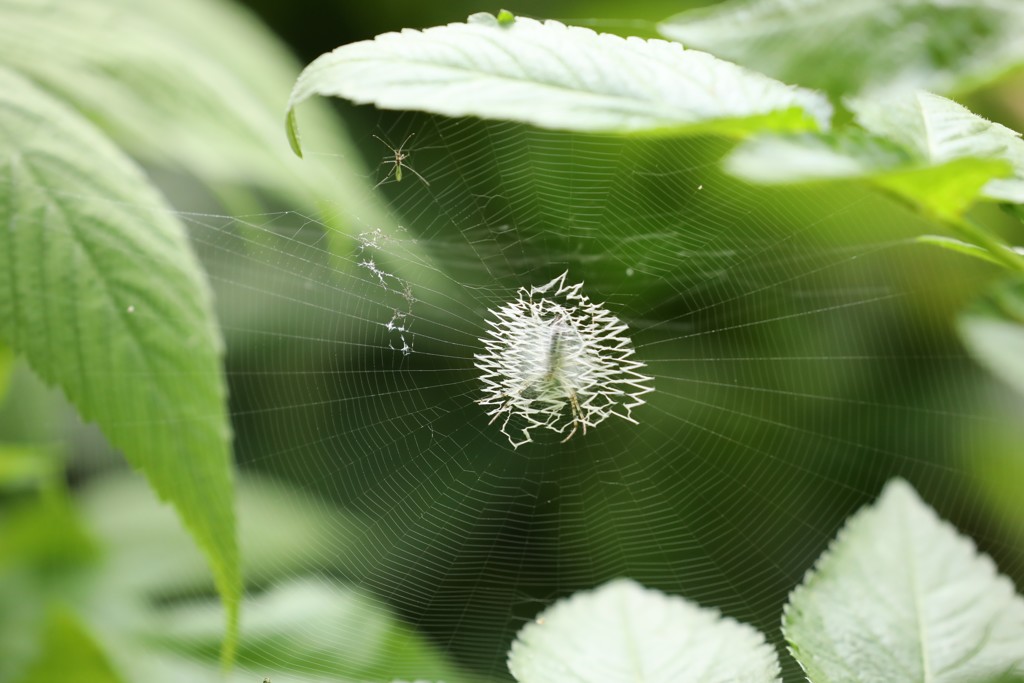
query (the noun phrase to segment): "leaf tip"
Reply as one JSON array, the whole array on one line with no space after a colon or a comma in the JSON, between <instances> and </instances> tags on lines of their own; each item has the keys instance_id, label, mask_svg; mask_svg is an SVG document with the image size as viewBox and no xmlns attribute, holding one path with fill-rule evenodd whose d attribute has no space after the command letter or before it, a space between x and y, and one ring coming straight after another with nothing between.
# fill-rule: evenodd
<instances>
[{"instance_id":1,"label":"leaf tip","mask_svg":"<svg viewBox=\"0 0 1024 683\"><path fill-rule=\"evenodd\" d=\"M299 158L303 158L294 105L289 108L286 117L286 132L291 149Z\"/></svg>"},{"instance_id":2,"label":"leaf tip","mask_svg":"<svg viewBox=\"0 0 1024 683\"><path fill-rule=\"evenodd\" d=\"M510 672L517 681L563 680L565 672L571 672L577 680L606 680L600 674L608 670L623 672L622 679L641 680L644 671L658 667L682 670L688 664L695 670L685 680L739 680L763 683L779 683L779 664L774 647L770 646L761 632L730 617L723 617L718 610L703 607L678 595L670 595L626 578L615 578L591 590L579 591L550 605L519 631L508 654L507 663ZM656 635L661 647L670 647L675 661L666 662L660 653L636 651L633 644L647 640ZM728 661L697 661L700 654L708 649L737 654ZM596 641L602 646L596 650L589 646Z\"/></svg>"},{"instance_id":3,"label":"leaf tip","mask_svg":"<svg viewBox=\"0 0 1024 683\"><path fill-rule=\"evenodd\" d=\"M886 483L876 505L876 507L881 505L891 500L922 502L914 487L904 479L900 477L894 477Z\"/></svg>"}]
</instances>

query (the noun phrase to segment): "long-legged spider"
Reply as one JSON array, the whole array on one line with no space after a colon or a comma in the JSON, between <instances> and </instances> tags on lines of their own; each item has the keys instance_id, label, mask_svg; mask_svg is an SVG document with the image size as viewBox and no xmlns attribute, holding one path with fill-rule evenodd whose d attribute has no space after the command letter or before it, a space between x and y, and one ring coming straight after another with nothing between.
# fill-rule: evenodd
<instances>
[{"instance_id":1,"label":"long-legged spider","mask_svg":"<svg viewBox=\"0 0 1024 683\"><path fill-rule=\"evenodd\" d=\"M404 151L405 147L409 141L416 133L411 133L402 143L399 147L395 148L383 139L374 134L373 137L386 146L392 153L393 157L384 159L382 163L391 164L391 167L387 174L373 187L375 189L385 182L394 174L395 182L401 182L403 175L403 169L408 170L421 180L425 185L429 187L430 183L420 174L405 162L410 156L408 152Z\"/></svg>"}]
</instances>

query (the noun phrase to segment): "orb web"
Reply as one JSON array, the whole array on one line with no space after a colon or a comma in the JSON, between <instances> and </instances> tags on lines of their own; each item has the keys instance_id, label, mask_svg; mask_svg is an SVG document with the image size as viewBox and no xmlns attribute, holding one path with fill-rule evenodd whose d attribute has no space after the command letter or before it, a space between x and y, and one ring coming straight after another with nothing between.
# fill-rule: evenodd
<instances>
[{"instance_id":1,"label":"orb web","mask_svg":"<svg viewBox=\"0 0 1024 683\"><path fill-rule=\"evenodd\" d=\"M897 474L911 481L926 501L976 540L1019 585L1024 581L1024 530L987 503L1010 444L1019 443L1012 398L965 356L949 321L990 274L955 255L924 249L912 240L931 225L864 188L842 186L765 190L731 180L718 169L729 143L718 139L634 139L549 132L511 124L373 112L373 125L348 131L366 155L365 202L244 214L178 203L214 289L225 340L236 456L242 477L261 477L260 502L285 529L277 542L244 546L254 605L242 627L255 629L254 641L240 650L238 671L279 681L388 680L363 668L369 630L328 605L340 593L361 595L363 624L385 612L471 680L507 680L505 653L517 629L556 599L622 576L690 599L759 628L778 646L786 680L802 680L782 645L778 616L788 594L847 517ZM589 390L577 373L594 320L616 347L621 395ZM390 676L411 681L438 674L433 658L389 651ZM397 182L374 135L406 143L403 161L427 181L408 174ZM497 340L515 329L537 361L534 367L515 366ZM540 423L527 444L513 426L526 412ZM304 604L312 611L285 619L265 605ZM601 308L577 325L584 304ZM575 435L570 390L580 404ZM185 598L201 603L209 597L197 589Z\"/></svg>"},{"instance_id":2,"label":"orb web","mask_svg":"<svg viewBox=\"0 0 1024 683\"><path fill-rule=\"evenodd\" d=\"M380 112L371 128L350 132L366 151L368 187L378 184L391 168L373 136L408 142L404 161L427 180L389 178L375 190L387 212L349 218L343 230L306 211L192 222L206 253L222 251L229 263L216 272L224 319L250 357L229 362L240 465L281 478L347 521L346 531L316 554L313 569L366 592L475 677L507 679L505 652L517 629L555 599L620 576L687 597L761 629L781 648L779 614L786 597L849 514L874 497L889 476L904 476L1014 575L1024 572L1019 529L1001 523L979 501L986 459L975 462L979 431L1003 422L1000 390L965 356L949 324L972 281L979 287L987 275L946 254L923 251L911 242L926 224L866 189L846 187L762 191L731 180L717 166L727 146L722 140L637 140L557 133L509 124ZM573 357L584 345L548 300L551 290L582 284L580 292L626 326L639 387L655 387L629 416L580 427L568 441L573 415L565 386L514 387L496 364L493 392L481 394L481 357L487 358L495 313L547 283L553 289L533 295L541 319L530 345L542 368L511 370L530 379L558 368ZM503 419L547 392L552 406L530 443ZM311 658L309 675L332 672L333 660ZM329 637L339 642L356 636L350 625L337 625ZM801 680L792 658L781 655L786 680ZM235 233L247 233L246 247L224 243Z\"/></svg>"}]
</instances>

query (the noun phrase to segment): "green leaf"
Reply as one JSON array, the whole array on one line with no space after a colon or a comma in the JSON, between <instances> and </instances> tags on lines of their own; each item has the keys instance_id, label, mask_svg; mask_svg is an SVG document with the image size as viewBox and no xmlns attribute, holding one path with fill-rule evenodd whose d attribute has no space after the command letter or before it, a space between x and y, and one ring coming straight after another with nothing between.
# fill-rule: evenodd
<instances>
[{"instance_id":1,"label":"green leaf","mask_svg":"<svg viewBox=\"0 0 1024 683\"><path fill-rule=\"evenodd\" d=\"M962 159L1002 160L1008 164L1012 174L1010 178L994 179L984 186L981 195L987 199L1024 204L1024 141L1017 132L979 116L954 101L926 92L918 92L893 98L862 98L849 102L858 123L871 132L894 142L909 150L920 163L936 166Z\"/></svg>"},{"instance_id":2,"label":"green leaf","mask_svg":"<svg viewBox=\"0 0 1024 683\"><path fill-rule=\"evenodd\" d=\"M985 524L987 528L997 529L1002 538L1024 538L1024 508L1021 504L1020 494L1024 489L1024 451L1020 448L1024 440L1024 423L1020 419L1020 402L1008 400L994 392L990 399L1003 418L987 426L972 443L969 457L965 462L971 482L976 488L981 509L985 514ZM1019 559L1022 555L1020 544L1016 544L1016 550L1011 550Z\"/></svg>"},{"instance_id":3,"label":"green leaf","mask_svg":"<svg viewBox=\"0 0 1024 683\"><path fill-rule=\"evenodd\" d=\"M1024 62L1024 5L1016 0L861 0L841 3L834 0L731 0L714 6L683 12L658 26L663 35L760 70L784 81L820 88L837 95L891 89L922 88L947 93L957 92L989 82Z\"/></svg>"},{"instance_id":4,"label":"green leaf","mask_svg":"<svg viewBox=\"0 0 1024 683\"><path fill-rule=\"evenodd\" d=\"M949 218L961 216L981 197L985 187L995 179L1006 174L1007 164L998 160L974 159L956 159L936 166L902 169L878 173L870 179L877 186L921 209L938 217Z\"/></svg>"},{"instance_id":5,"label":"green leaf","mask_svg":"<svg viewBox=\"0 0 1024 683\"><path fill-rule=\"evenodd\" d=\"M0 491L39 488L54 481L61 470L58 459L43 447L0 443Z\"/></svg>"},{"instance_id":6,"label":"green leaf","mask_svg":"<svg viewBox=\"0 0 1024 683\"><path fill-rule=\"evenodd\" d=\"M125 680L117 673L102 649L80 621L67 610L55 610L48 619L43 640L40 656L24 676L19 679L19 683L121 683Z\"/></svg>"},{"instance_id":7,"label":"green leaf","mask_svg":"<svg viewBox=\"0 0 1024 683\"><path fill-rule=\"evenodd\" d=\"M90 124L19 76L0 68L0 292L0 339L22 354L41 377L60 386L86 419L96 421L114 446L145 474L160 497L173 503L209 560L228 615L227 657L234 638L241 585L233 515L230 439L220 361L222 345L213 317L209 291L180 224L138 170Z\"/></svg>"},{"instance_id":8,"label":"green leaf","mask_svg":"<svg viewBox=\"0 0 1024 683\"><path fill-rule=\"evenodd\" d=\"M89 590L91 576L96 576L102 550L91 533L83 527L62 481L63 469L56 467L61 479L50 481L38 491L4 500L0 515L0 681L19 681L40 656L40 648L49 609L53 604L68 605L78 604L78 597Z\"/></svg>"},{"instance_id":9,"label":"green leaf","mask_svg":"<svg viewBox=\"0 0 1024 683\"><path fill-rule=\"evenodd\" d=\"M915 239L916 241L924 244L928 244L959 253L977 258L984 261L998 265L1003 263L987 249L977 245L957 239L939 235L923 235Z\"/></svg>"},{"instance_id":10,"label":"green leaf","mask_svg":"<svg viewBox=\"0 0 1024 683\"><path fill-rule=\"evenodd\" d=\"M702 608L681 598L645 588L630 580L615 580L589 592L578 593L553 605L521 629L509 652L509 670L520 683L562 683L567 680L612 683L642 681L649 683L705 683L709 681L733 681L745 683L780 680L778 659L774 649L756 629L721 615L715 610Z\"/></svg>"},{"instance_id":11,"label":"green leaf","mask_svg":"<svg viewBox=\"0 0 1024 683\"><path fill-rule=\"evenodd\" d=\"M723 162L728 172L752 183L781 184L838 179L866 179L877 186L941 217L957 217L978 200L1024 202L1024 143L1016 132L981 118L953 101L920 91L904 98L875 101L864 99L851 102L861 128L853 126L834 133L785 137L765 136L742 142Z\"/></svg>"},{"instance_id":12,"label":"green leaf","mask_svg":"<svg viewBox=\"0 0 1024 683\"><path fill-rule=\"evenodd\" d=\"M791 597L783 618L784 633L809 679L817 683L875 680L895 680L911 683L943 683L985 679L1012 672L1024 672L1024 603L1007 578L999 575L991 559L977 551L973 543L936 515L906 482L896 479L887 485L878 502L853 516Z\"/></svg>"},{"instance_id":13,"label":"green leaf","mask_svg":"<svg viewBox=\"0 0 1024 683\"><path fill-rule=\"evenodd\" d=\"M856 129L830 134L789 137L763 136L741 143L723 160L727 173L749 182L766 185L778 185L864 179L916 206L943 216L958 216L977 201L986 185L1010 172L1006 162L995 159L958 159L933 166L915 159L905 152L897 152L891 143Z\"/></svg>"},{"instance_id":14,"label":"green leaf","mask_svg":"<svg viewBox=\"0 0 1024 683\"><path fill-rule=\"evenodd\" d=\"M754 137L737 146L724 162L728 172L749 182L768 185L863 177L884 169L898 168L912 163L912 156L898 145L855 128L829 133L809 133L792 136L777 136L769 135Z\"/></svg>"},{"instance_id":15,"label":"green leaf","mask_svg":"<svg viewBox=\"0 0 1024 683\"><path fill-rule=\"evenodd\" d=\"M374 599L358 591L314 579L296 579L275 587L246 601L244 635L239 646L239 658L249 669L282 672L281 680L288 680L285 672L309 672L311 668L331 680L358 681L378 681L401 677L420 677L456 683L473 680L448 661L442 652L413 629L399 621ZM167 611L152 623L147 639L177 654L189 654L198 659L214 660L220 633L215 609L194 602Z\"/></svg>"},{"instance_id":16,"label":"green leaf","mask_svg":"<svg viewBox=\"0 0 1024 683\"><path fill-rule=\"evenodd\" d=\"M209 579L202 558L167 507L157 503L136 476L126 473L105 476L89 483L76 495L76 502L87 525L106 548L105 573L122 594L139 590L148 597L193 593L207 589ZM355 535L340 511L325 509L273 482L249 475L238 476L235 487L239 545L246 580L257 584L317 566L324 553L329 553L341 565L345 556L344 543Z\"/></svg>"},{"instance_id":17,"label":"green leaf","mask_svg":"<svg viewBox=\"0 0 1024 683\"><path fill-rule=\"evenodd\" d=\"M71 573L95 560L99 552L95 539L82 525L65 491L57 486L37 498L5 508L5 513L0 519L0 570L28 569L35 578Z\"/></svg>"},{"instance_id":18,"label":"green leaf","mask_svg":"<svg viewBox=\"0 0 1024 683\"><path fill-rule=\"evenodd\" d=\"M961 337L972 356L995 375L1024 394L1024 278L1017 277L1001 283L994 287L959 316L958 327Z\"/></svg>"},{"instance_id":19,"label":"green leaf","mask_svg":"<svg viewBox=\"0 0 1024 683\"><path fill-rule=\"evenodd\" d=\"M1024 206L1020 205L1008 204L1001 205L1006 209L1008 213L1016 217L1024 224Z\"/></svg>"},{"instance_id":20,"label":"green leaf","mask_svg":"<svg viewBox=\"0 0 1024 683\"><path fill-rule=\"evenodd\" d=\"M468 116L525 122L544 128L592 132L665 132L674 134L712 132L740 136L761 130L810 130L828 127L832 108L822 95L784 84L703 53L661 40L626 39L552 21L541 22L520 17L510 24L487 14L476 14L465 23L381 35L372 40L345 45L318 58L303 71L295 85L288 107L289 111L313 94L343 97L359 104L371 103L386 109L418 110L455 117ZM288 117L288 130L298 149L293 117Z\"/></svg>"},{"instance_id":21,"label":"green leaf","mask_svg":"<svg viewBox=\"0 0 1024 683\"><path fill-rule=\"evenodd\" d=\"M338 192L338 175L324 172L326 165L335 170L344 165L339 156L315 165L297 163L279 136L280 112L297 69L285 46L249 14L232 3L185 0L167 3L156 0L80 0L60 5L44 0L16 0L0 4L0 65L11 67L83 114L133 155L153 164L184 170L212 185L257 185L288 196L292 201L310 202L310 189ZM317 111L318 124L339 135L338 127ZM351 152L343 143L337 152Z\"/></svg>"}]
</instances>

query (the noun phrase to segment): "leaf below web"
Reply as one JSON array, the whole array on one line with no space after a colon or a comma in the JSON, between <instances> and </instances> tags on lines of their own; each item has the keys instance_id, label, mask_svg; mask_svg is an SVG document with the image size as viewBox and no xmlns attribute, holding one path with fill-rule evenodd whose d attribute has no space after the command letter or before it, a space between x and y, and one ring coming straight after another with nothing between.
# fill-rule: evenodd
<instances>
[{"instance_id":1,"label":"leaf below web","mask_svg":"<svg viewBox=\"0 0 1024 683\"><path fill-rule=\"evenodd\" d=\"M97 422L112 444L145 475L162 499L172 502L208 559L227 612L226 662L235 638L241 582L235 532L229 425L226 412L226 389L221 373L222 342L213 317L210 293L181 226L131 162L85 120L20 76L0 67L0 293L0 339L25 356L39 376L60 386L85 419Z\"/></svg>"},{"instance_id":2,"label":"leaf below web","mask_svg":"<svg viewBox=\"0 0 1024 683\"><path fill-rule=\"evenodd\" d=\"M464 672L450 661L442 650L362 591L316 579L295 578L278 583L259 595L246 599L244 635L239 644L239 660L247 670L266 672L273 681L309 680L328 681L389 681L398 677L420 676L430 680L451 683L489 683L489 679ZM150 659L186 657L196 664L213 665L220 638L220 625L215 607L211 604L193 601L165 608L142 637L152 646L133 670L137 680L154 681L169 680Z\"/></svg>"},{"instance_id":3,"label":"leaf below web","mask_svg":"<svg viewBox=\"0 0 1024 683\"><path fill-rule=\"evenodd\" d=\"M553 605L520 631L509 652L509 670L520 683L563 683L567 681L600 681L604 683L632 683L636 681L651 683L755 683L779 681L779 664L775 651L756 629L689 602L682 598L647 589L631 580L615 580L593 591L578 593Z\"/></svg>"},{"instance_id":4,"label":"leaf below web","mask_svg":"<svg viewBox=\"0 0 1024 683\"><path fill-rule=\"evenodd\" d=\"M545 128L591 132L716 132L740 136L762 130L811 130L828 128L832 107L821 94L785 84L706 54L667 41L620 37L549 21L543 22L522 18L500 20L488 14L475 14L465 23L379 35L375 39L346 45L319 57L302 72L294 87L288 107L287 128L295 153L301 153L293 109L314 94L343 97L359 104L371 103L386 109L417 110L455 117L468 116L524 122Z\"/></svg>"},{"instance_id":5,"label":"leaf below web","mask_svg":"<svg viewBox=\"0 0 1024 683\"><path fill-rule=\"evenodd\" d=\"M826 553L791 596L784 615L783 628L793 653L814 683L860 681L905 681L909 683L947 683L995 679L1006 673L1024 673L1024 603L1008 579L998 574L994 563L922 501L910 485L899 479L889 482L876 504L852 516Z\"/></svg>"}]
</instances>

